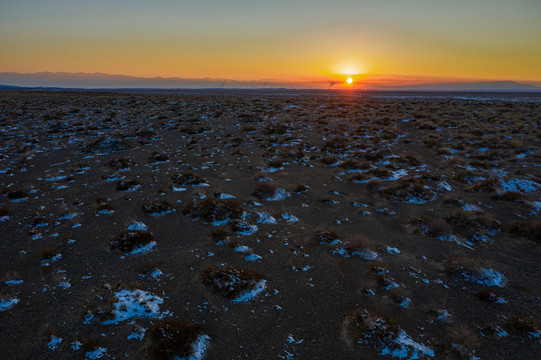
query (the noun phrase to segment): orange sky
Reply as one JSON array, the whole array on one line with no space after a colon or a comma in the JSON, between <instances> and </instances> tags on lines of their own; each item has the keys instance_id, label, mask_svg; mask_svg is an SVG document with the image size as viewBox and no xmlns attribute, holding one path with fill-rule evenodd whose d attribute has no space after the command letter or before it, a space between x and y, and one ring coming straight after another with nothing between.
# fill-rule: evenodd
<instances>
[{"instance_id":1,"label":"orange sky","mask_svg":"<svg viewBox=\"0 0 541 360\"><path fill-rule=\"evenodd\" d=\"M490 0L442 2L421 0L406 1L390 0L385 2L342 0L334 2L289 0L263 1L232 0L228 2L162 0L150 2L139 0L97 1L89 2L61 0L41 1L0 2L0 72L97 72L148 77L223 78L241 80L276 79L293 81L311 79L326 81L333 78L343 81L347 73L357 74L356 80L374 78L391 73L396 80L421 81L432 78L443 79L507 80L541 82L541 21L537 18L541 12L541 0L506 1Z\"/></svg>"}]
</instances>

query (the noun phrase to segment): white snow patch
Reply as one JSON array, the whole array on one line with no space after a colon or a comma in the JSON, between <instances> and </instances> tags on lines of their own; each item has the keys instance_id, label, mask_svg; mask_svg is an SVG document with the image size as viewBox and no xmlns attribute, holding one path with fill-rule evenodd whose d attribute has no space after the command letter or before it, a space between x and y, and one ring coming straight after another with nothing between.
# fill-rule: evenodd
<instances>
[{"instance_id":1,"label":"white snow patch","mask_svg":"<svg viewBox=\"0 0 541 360\"><path fill-rule=\"evenodd\" d=\"M235 247L234 251L244 253L246 253L250 251L250 248L248 246L242 245L238 245L240 246Z\"/></svg>"},{"instance_id":2,"label":"white snow patch","mask_svg":"<svg viewBox=\"0 0 541 360\"><path fill-rule=\"evenodd\" d=\"M284 189L279 187L277 189L272 197L268 197L263 200L270 201L275 201L282 200L290 196L290 194Z\"/></svg>"},{"instance_id":3,"label":"white snow patch","mask_svg":"<svg viewBox=\"0 0 541 360\"><path fill-rule=\"evenodd\" d=\"M101 358L107 354L107 349L102 347L100 347L92 351L87 352L84 356L88 359L96 359Z\"/></svg>"},{"instance_id":4,"label":"white snow patch","mask_svg":"<svg viewBox=\"0 0 541 360\"><path fill-rule=\"evenodd\" d=\"M163 299L140 289L132 290L123 289L115 293L115 296L119 302L114 303L114 309L113 311L115 318L111 320L104 321L103 324L116 324L118 323L134 317L138 318L151 317L161 317L164 315L159 312L159 305L163 303Z\"/></svg>"},{"instance_id":5,"label":"white snow patch","mask_svg":"<svg viewBox=\"0 0 541 360\"><path fill-rule=\"evenodd\" d=\"M403 169L398 169L400 170L392 171L391 169L392 176L387 179L388 180L396 180L401 178L405 176L407 176L408 173L407 170Z\"/></svg>"},{"instance_id":6,"label":"white snow patch","mask_svg":"<svg viewBox=\"0 0 541 360\"><path fill-rule=\"evenodd\" d=\"M521 179L514 178L507 181L508 182L502 181L500 183L501 191L506 192L506 191L515 192L528 193L537 191L541 189L541 184L532 181Z\"/></svg>"},{"instance_id":7,"label":"white snow patch","mask_svg":"<svg viewBox=\"0 0 541 360\"><path fill-rule=\"evenodd\" d=\"M401 301L400 306L403 307L405 309L409 308L409 306L411 303L411 299L407 298L405 298Z\"/></svg>"},{"instance_id":8,"label":"white snow patch","mask_svg":"<svg viewBox=\"0 0 541 360\"><path fill-rule=\"evenodd\" d=\"M246 261L256 261L262 259L262 257L256 254L249 254L251 255L247 255L245 258Z\"/></svg>"},{"instance_id":9,"label":"white snow patch","mask_svg":"<svg viewBox=\"0 0 541 360\"><path fill-rule=\"evenodd\" d=\"M503 274L499 273L492 269L481 269L480 271L480 275L478 279L478 283L488 286L493 286L504 287L506 283L506 280Z\"/></svg>"},{"instance_id":10,"label":"white snow patch","mask_svg":"<svg viewBox=\"0 0 541 360\"><path fill-rule=\"evenodd\" d=\"M444 310L438 310L438 315L436 319L440 321L448 323L452 322L451 316L452 315L447 312L447 310L442 309Z\"/></svg>"},{"instance_id":11,"label":"white snow patch","mask_svg":"<svg viewBox=\"0 0 541 360\"><path fill-rule=\"evenodd\" d=\"M133 224L129 225L127 229L130 230L137 230L144 231L148 229L148 226L142 222L134 222Z\"/></svg>"},{"instance_id":12,"label":"white snow patch","mask_svg":"<svg viewBox=\"0 0 541 360\"><path fill-rule=\"evenodd\" d=\"M262 211L258 211L257 214L258 215L257 222L259 223L272 224L276 224L277 222L275 218L266 212Z\"/></svg>"},{"instance_id":13,"label":"white snow patch","mask_svg":"<svg viewBox=\"0 0 541 360\"><path fill-rule=\"evenodd\" d=\"M238 297L231 301L237 303L242 302L247 302L253 299L263 291L265 290L267 286L266 284L266 280L261 280L250 290L243 291Z\"/></svg>"},{"instance_id":14,"label":"white snow patch","mask_svg":"<svg viewBox=\"0 0 541 360\"><path fill-rule=\"evenodd\" d=\"M396 255L401 253L400 250L394 247L387 247L386 249L388 253L392 255Z\"/></svg>"},{"instance_id":15,"label":"white snow patch","mask_svg":"<svg viewBox=\"0 0 541 360\"><path fill-rule=\"evenodd\" d=\"M432 357L436 354L433 352L435 351L423 344L418 343L412 340L410 336L405 332L401 330L397 338L392 342L399 347L393 348L389 348L387 347L381 350L380 355L391 355L392 357L396 357L400 359L417 359L421 356L427 356Z\"/></svg>"},{"instance_id":16,"label":"white snow patch","mask_svg":"<svg viewBox=\"0 0 541 360\"><path fill-rule=\"evenodd\" d=\"M203 359L204 356L209 345L210 338L208 335L202 334L204 335L199 335L197 339L193 342L192 349L193 347L192 354L188 357L179 358L178 356L173 359L176 360L199 360Z\"/></svg>"},{"instance_id":17,"label":"white snow patch","mask_svg":"<svg viewBox=\"0 0 541 360\"><path fill-rule=\"evenodd\" d=\"M153 241L141 246L136 248L129 253L127 254L131 255L140 254L148 252L157 244L155 243L157 242Z\"/></svg>"},{"instance_id":18,"label":"white snow patch","mask_svg":"<svg viewBox=\"0 0 541 360\"><path fill-rule=\"evenodd\" d=\"M58 346L63 340L63 339L54 335L51 335L50 340L47 344L47 347L51 350L55 351Z\"/></svg>"},{"instance_id":19,"label":"white snow patch","mask_svg":"<svg viewBox=\"0 0 541 360\"><path fill-rule=\"evenodd\" d=\"M140 341L143 340L145 333L147 329L139 326L136 326L132 332L127 336L127 340L136 340Z\"/></svg>"},{"instance_id":20,"label":"white snow patch","mask_svg":"<svg viewBox=\"0 0 541 360\"><path fill-rule=\"evenodd\" d=\"M282 219L286 220L289 224L295 223L299 221L299 219L295 216L288 213L285 213L281 214Z\"/></svg>"},{"instance_id":21,"label":"white snow patch","mask_svg":"<svg viewBox=\"0 0 541 360\"><path fill-rule=\"evenodd\" d=\"M17 285L23 283L23 280L8 280L4 282L6 283L4 284L9 285Z\"/></svg>"}]
</instances>

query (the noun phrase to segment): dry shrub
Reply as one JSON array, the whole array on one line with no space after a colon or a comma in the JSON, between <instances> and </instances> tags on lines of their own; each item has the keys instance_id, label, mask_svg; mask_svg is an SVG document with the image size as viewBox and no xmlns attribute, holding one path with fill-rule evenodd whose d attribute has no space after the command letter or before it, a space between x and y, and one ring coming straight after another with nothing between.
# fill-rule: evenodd
<instances>
[{"instance_id":1,"label":"dry shrub","mask_svg":"<svg viewBox=\"0 0 541 360\"><path fill-rule=\"evenodd\" d=\"M60 249L58 247L54 246L48 246L41 249L41 259L44 260L50 259L59 254L60 253Z\"/></svg>"},{"instance_id":2,"label":"dry shrub","mask_svg":"<svg viewBox=\"0 0 541 360\"><path fill-rule=\"evenodd\" d=\"M474 348L478 343L478 339L475 333L466 327L458 327L451 329L446 337L447 353L449 359L464 360L468 360L473 359L473 352Z\"/></svg>"},{"instance_id":3,"label":"dry shrub","mask_svg":"<svg viewBox=\"0 0 541 360\"><path fill-rule=\"evenodd\" d=\"M499 294L495 288L491 287L485 287L481 289L476 293L476 297L480 300L486 301L489 302L496 302L499 298Z\"/></svg>"},{"instance_id":4,"label":"dry shrub","mask_svg":"<svg viewBox=\"0 0 541 360\"><path fill-rule=\"evenodd\" d=\"M184 185L193 186L202 184L206 183L206 179L204 177L191 173L184 173L180 174L175 174L171 175L171 178L176 185Z\"/></svg>"},{"instance_id":5,"label":"dry shrub","mask_svg":"<svg viewBox=\"0 0 541 360\"><path fill-rule=\"evenodd\" d=\"M380 196L397 201L412 201L415 199L425 202L432 200L435 196L435 194L432 190L425 188L424 183L420 179L416 178L407 178L405 179L400 179L397 184L384 189L379 190L378 193Z\"/></svg>"},{"instance_id":6,"label":"dry shrub","mask_svg":"<svg viewBox=\"0 0 541 360\"><path fill-rule=\"evenodd\" d=\"M478 175L478 174L470 170L462 170L458 172L452 177L454 181L459 181L465 183L471 184Z\"/></svg>"},{"instance_id":7,"label":"dry shrub","mask_svg":"<svg viewBox=\"0 0 541 360\"><path fill-rule=\"evenodd\" d=\"M142 211L147 215L160 215L166 213L168 213L174 211L174 209L172 205L168 202L164 200L156 202L142 205Z\"/></svg>"},{"instance_id":8,"label":"dry shrub","mask_svg":"<svg viewBox=\"0 0 541 360\"><path fill-rule=\"evenodd\" d=\"M7 193L7 197L12 200L21 199L28 197L28 191L26 190L9 190Z\"/></svg>"},{"instance_id":9,"label":"dry shrub","mask_svg":"<svg viewBox=\"0 0 541 360\"><path fill-rule=\"evenodd\" d=\"M106 165L111 168L114 169L119 170L126 169L130 167L131 163L128 159L124 158L120 158L118 159L114 159L109 161Z\"/></svg>"},{"instance_id":10,"label":"dry shrub","mask_svg":"<svg viewBox=\"0 0 541 360\"><path fill-rule=\"evenodd\" d=\"M461 211L459 212L447 217L446 220L449 223L465 230L477 230L490 228L491 229L495 229L499 227L499 223L494 219L493 215L485 212L475 211Z\"/></svg>"},{"instance_id":11,"label":"dry shrub","mask_svg":"<svg viewBox=\"0 0 541 360\"><path fill-rule=\"evenodd\" d=\"M512 191L507 191L502 193L494 195L492 198L498 201L510 201L510 202L522 200L525 198L524 195L518 192Z\"/></svg>"},{"instance_id":12,"label":"dry shrub","mask_svg":"<svg viewBox=\"0 0 541 360\"><path fill-rule=\"evenodd\" d=\"M256 197L261 199L268 198L272 198L275 194L278 188L275 184L268 182L259 182L252 193L252 195Z\"/></svg>"},{"instance_id":13,"label":"dry shrub","mask_svg":"<svg viewBox=\"0 0 541 360\"><path fill-rule=\"evenodd\" d=\"M537 323L532 317L514 314L508 317L505 323L506 327L516 332L521 334L525 334L531 332L535 332L537 329Z\"/></svg>"},{"instance_id":14,"label":"dry shrub","mask_svg":"<svg viewBox=\"0 0 541 360\"><path fill-rule=\"evenodd\" d=\"M333 231L320 231L316 233L315 238L316 242L320 244L323 244L328 245L339 241L339 238L337 233Z\"/></svg>"},{"instance_id":15,"label":"dry shrub","mask_svg":"<svg viewBox=\"0 0 541 360\"><path fill-rule=\"evenodd\" d=\"M216 243L224 241L228 239L229 234L228 232L222 229L216 229L211 232L211 236L212 240L216 242Z\"/></svg>"},{"instance_id":16,"label":"dry shrub","mask_svg":"<svg viewBox=\"0 0 541 360\"><path fill-rule=\"evenodd\" d=\"M166 154L158 152L153 152L150 157L149 160L151 163L158 162L164 162L168 160L169 160L169 158Z\"/></svg>"},{"instance_id":17,"label":"dry shrub","mask_svg":"<svg viewBox=\"0 0 541 360\"><path fill-rule=\"evenodd\" d=\"M507 232L528 238L537 242L541 244L541 219L536 219L528 221L514 221L506 228Z\"/></svg>"},{"instance_id":18,"label":"dry shrub","mask_svg":"<svg viewBox=\"0 0 541 360\"><path fill-rule=\"evenodd\" d=\"M138 181L134 180L119 180L116 186L116 190L121 191L126 191L131 190L131 189L140 185Z\"/></svg>"},{"instance_id":19,"label":"dry shrub","mask_svg":"<svg viewBox=\"0 0 541 360\"><path fill-rule=\"evenodd\" d=\"M357 344L368 342L372 344L376 350L389 345L393 343L400 331L400 327L394 319L384 314L374 314L365 309L366 310L356 310L346 318L343 329L344 334L347 339Z\"/></svg>"},{"instance_id":20,"label":"dry shrub","mask_svg":"<svg viewBox=\"0 0 541 360\"><path fill-rule=\"evenodd\" d=\"M430 236L436 238L450 233L451 227L445 222L439 219L434 218L426 216L421 216L413 218L409 223L416 226L415 233L419 232L424 235Z\"/></svg>"},{"instance_id":21,"label":"dry shrub","mask_svg":"<svg viewBox=\"0 0 541 360\"><path fill-rule=\"evenodd\" d=\"M464 274L475 274L479 272L479 267L477 263L473 259L466 257L459 257L455 258L449 259L443 263L443 271L449 276L454 278L459 277Z\"/></svg>"},{"instance_id":22,"label":"dry shrub","mask_svg":"<svg viewBox=\"0 0 541 360\"><path fill-rule=\"evenodd\" d=\"M480 180L475 182L471 185L465 188L466 191L479 192L493 192L497 189L496 188L499 183L499 179L495 178L488 178L490 179Z\"/></svg>"},{"instance_id":23,"label":"dry shrub","mask_svg":"<svg viewBox=\"0 0 541 360\"><path fill-rule=\"evenodd\" d=\"M325 156L327 157L322 157L318 159L319 161L320 162L325 165L331 165L336 163L337 161L338 160L334 157L330 156Z\"/></svg>"},{"instance_id":24,"label":"dry shrub","mask_svg":"<svg viewBox=\"0 0 541 360\"><path fill-rule=\"evenodd\" d=\"M186 206L186 207L183 211L184 215L199 217L208 222L221 221L232 219L237 219L241 217L243 213L243 209L236 201L228 199L227 200L211 198L206 198L197 202L192 202Z\"/></svg>"},{"instance_id":25,"label":"dry shrub","mask_svg":"<svg viewBox=\"0 0 541 360\"><path fill-rule=\"evenodd\" d=\"M247 269L234 266L228 266L220 268L214 266L210 266L203 269L202 280L204 285L211 287L214 292L228 299L233 299L239 296L243 291L251 289L260 281L266 279L263 275L250 269Z\"/></svg>"},{"instance_id":26,"label":"dry shrub","mask_svg":"<svg viewBox=\"0 0 541 360\"><path fill-rule=\"evenodd\" d=\"M124 252L130 252L137 248L145 245L153 241L153 237L151 233L145 231L135 230L127 230L129 231L124 231L119 234L111 241L110 245L112 249L118 249Z\"/></svg>"},{"instance_id":27,"label":"dry shrub","mask_svg":"<svg viewBox=\"0 0 541 360\"><path fill-rule=\"evenodd\" d=\"M199 336L203 334L204 329L202 325L193 323L189 323L174 319L165 319L154 325L150 330L150 338L152 339L151 354L154 359L165 360L172 359L177 357L186 358L192 354L193 350L193 344Z\"/></svg>"},{"instance_id":28,"label":"dry shrub","mask_svg":"<svg viewBox=\"0 0 541 360\"><path fill-rule=\"evenodd\" d=\"M374 244L371 239L367 236L363 234L353 234L347 238L347 242L348 248L350 248L362 250L367 250L371 251L375 250L375 248Z\"/></svg>"}]
</instances>

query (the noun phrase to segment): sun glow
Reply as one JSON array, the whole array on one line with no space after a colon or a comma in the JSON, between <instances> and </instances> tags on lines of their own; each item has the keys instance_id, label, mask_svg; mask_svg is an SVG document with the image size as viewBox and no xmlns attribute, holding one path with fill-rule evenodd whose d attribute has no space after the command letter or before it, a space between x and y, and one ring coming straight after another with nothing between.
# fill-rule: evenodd
<instances>
[{"instance_id":1,"label":"sun glow","mask_svg":"<svg viewBox=\"0 0 541 360\"><path fill-rule=\"evenodd\" d=\"M353 83L353 79L350 77L348 77L346 81L347 83L347 84L351 85Z\"/></svg>"}]
</instances>

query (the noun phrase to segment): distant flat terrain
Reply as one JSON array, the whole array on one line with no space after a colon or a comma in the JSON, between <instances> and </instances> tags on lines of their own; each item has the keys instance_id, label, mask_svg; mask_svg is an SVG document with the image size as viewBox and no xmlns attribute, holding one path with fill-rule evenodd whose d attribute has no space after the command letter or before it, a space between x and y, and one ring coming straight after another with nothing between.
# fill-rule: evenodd
<instances>
[{"instance_id":1,"label":"distant flat terrain","mask_svg":"<svg viewBox=\"0 0 541 360\"><path fill-rule=\"evenodd\" d=\"M246 90L0 91L0 335L0 353L8 359L128 358L133 359L383 359L529 359L541 358L541 255L541 103L539 93L364 92L260 89Z\"/></svg>"}]
</instances>

